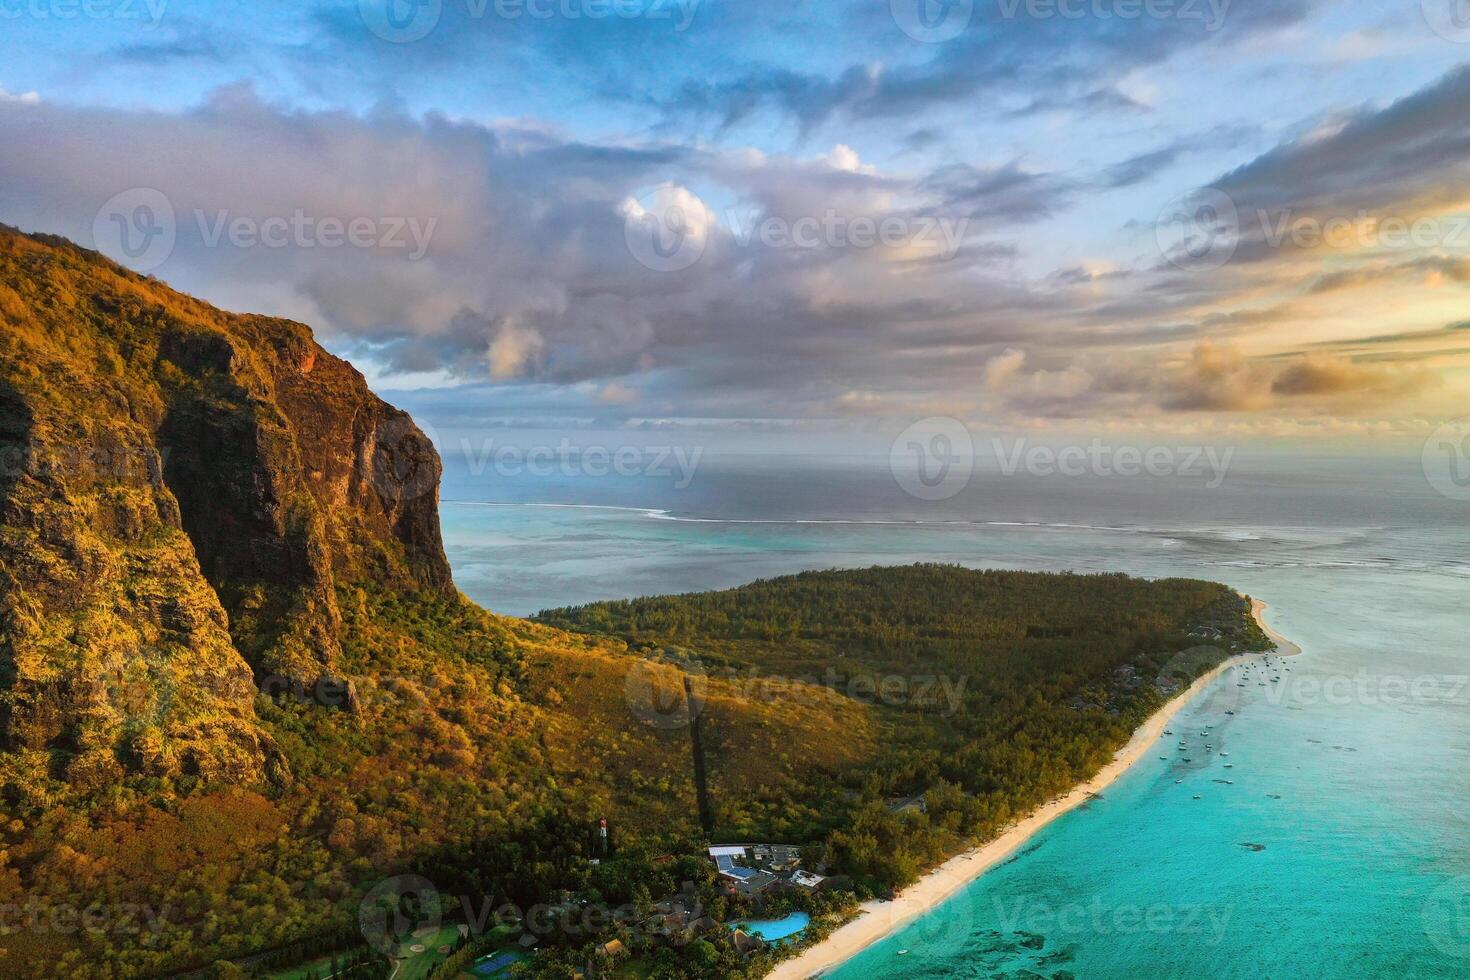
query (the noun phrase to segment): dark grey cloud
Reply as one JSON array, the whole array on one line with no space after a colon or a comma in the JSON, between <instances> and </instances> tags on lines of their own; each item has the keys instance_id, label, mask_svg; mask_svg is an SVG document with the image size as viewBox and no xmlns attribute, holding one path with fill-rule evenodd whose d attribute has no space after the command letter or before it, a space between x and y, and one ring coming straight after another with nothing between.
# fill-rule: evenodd
<instances>
[{"instance_id":1,"label":"dark grey cloud","mask_svg":"<svg viewBox=\"0 0 1470 980\"><path fill-rule=\"evenodd\" d=\"M1131 187L1147 182L1192 156L1219 152L1241 144L1258 133L1257 127L1241 123L1224 123L1206 130L1172 138L1152 149L1141 152L1102 169L1096 181L1100 187L1112 189Z\"/></svg>"},{"instance_id":2,"label":"dark grey cloud","mask_svg":"<svg viewBox=\"0 0 1470 980\"><path fill-rule=\"evenodd\" d=\"M1014 161L1003 166L982 168L966 164L955 164L941 167L924 178L921 186L938 199L937 208L945 213L962 214L979 221L1007 223L1033 221L1049 217L1065 207L1068 196L1078 188L1074 181L1059 174L1027 171L1019 162Z\"/></svg>"},{"instance_id":3,"label":"dark grey cloud","mask_svg":"<svg viewBox=\"0 0 1470 980\"><path fill-rule=\"evenodd\" d=\"M219 63L228 61L236 52L236 45L204 26L188 21L171 20L154 35L147 35L146 39L133 41L113 47L103 54L103 60L131 66L144 66L151 69L158 69L176 62L196 60Z\"/></svg>"},{"instance_id":4,"label":"dark grey cloud","mask_svg":"<svg viewBox=\"0 0 1470 980\"><path fill-rule=\"evenodd\" d=\"M1177 144L1136 155L1107 168L1102 177L1106 186L1117 188L1131 186L1144 182L1163 170L1174 165L1183 154L1184 149Z\"/></svg>"},{"instance_id":5,"label":"dark grey cloud","mask_svg":"<svg viewBox=\"0 0 1470 980\"><path fill-rule=\"evenodd\" d=\"M1023 2L1011 16L1001 4L977 3L972 21L958 36L941 44L912 46L887 23L874 37L872 58L835 72L820 73L788 66L755 66L683 84L660 105L673 115L702 117L726 128L762 110L793 117L807 131L834 117L885 119L948 107L1002 106L997 96L1020 96L1021 108L999 108L1000 115L1059 110L1086 112L1139 109L1140 105L1116 86L1130 72L1207 45L1235 44L1303 22L1318 0L1234 0L1214 30L1203 18L1029 17ZM890 57L894 52L926 51L916 60Z\"/></svg>"},{"instance_id":6,"label":"dark grey cloud","mask_svg":"<svg viewBox=\"0 0 1470 980\"><path fill-rule=\"evenodd\" d=\"M1011 118L1019 118L1049 112L1071 112L1084 114L1103 113L1147 113L1148 106L1113 86L1103 87L1081 91L1059 91L1033 98L1018 108L1007 111L1004 115Z\"/></svg>"},{"instance_id":7,"label":"dark grey cloud","mask_svg":"<svg viewBox=\"0 0 1470 980\"><path fill-rule=\"evenodd\" d=\"M1229 194L1244 211L1293 209L1298 213L1330 211L1351 213L1356 208L1375 210L1408 203L1438 204L1462 192L1464 178L1470 173L1470 65L1453 70L1434 84L1381 109L1368 107L1328 120L1313 130L1224 175L1213 185Z\"/></svg>"}]
</instances>

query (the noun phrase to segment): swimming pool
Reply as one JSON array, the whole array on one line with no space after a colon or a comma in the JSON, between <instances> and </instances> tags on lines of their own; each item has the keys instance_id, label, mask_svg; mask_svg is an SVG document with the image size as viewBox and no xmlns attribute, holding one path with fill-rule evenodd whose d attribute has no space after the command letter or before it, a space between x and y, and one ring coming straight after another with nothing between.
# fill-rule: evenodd
<instances>
[{"instance_id":1,"label":"swimming pool","mask_svg":"<svg viewBox=\"0 0 1470 980\"><path fill-rule=\"evenodd\" d=\"M802 932L811 923L808 913L797 911L777 920L747 920L730 923L730 929L740 929L751 935L757 936L769 942L779 942Z\"/></svg>"}]
</instances>

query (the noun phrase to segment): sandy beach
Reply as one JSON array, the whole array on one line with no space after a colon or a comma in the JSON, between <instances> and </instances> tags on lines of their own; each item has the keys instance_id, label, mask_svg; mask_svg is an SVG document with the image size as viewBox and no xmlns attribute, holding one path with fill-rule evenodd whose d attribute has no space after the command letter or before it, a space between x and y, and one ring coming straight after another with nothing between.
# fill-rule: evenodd
<instances>
[{"instance_id":1,"label":"sandy beach","mask_svg":"<svg viewBox=\"0 0 1470 980\"><path fill-rule=\"evenodd\" d=\"M1227 670L1263 654L1248 654L1230 658L1203 675L1146 720L1113 759L1094 776L1065 795L1048 802L986 844L948 860L901 893L891 902L873 900L863 904L857 917L796 958L782 962L769 975L770 980L805 980L831 969L933 909L995 865L1013 855L1041 828L1104 790L1147 753L1179 711ZM1251 599L1253 616L1281 655L1299 654L1301 649L1271 629L1262 618L1269 605L1258 599Z\"/></svg>"},{"instance_id":2,"label":"sandy beach","mask_svg":"<svg viewBox=\"0 0 1470 980\"><path fill-rule=\"evenodd\" d=\"M1276 653L1285 656L1301 654L1301 648L1272 629L1264 620L1264 613L1269 608L1268 604L1259 599L1251 598L1253 617L1266 635L1276 646Z\"/></svg>"}]
</instances>

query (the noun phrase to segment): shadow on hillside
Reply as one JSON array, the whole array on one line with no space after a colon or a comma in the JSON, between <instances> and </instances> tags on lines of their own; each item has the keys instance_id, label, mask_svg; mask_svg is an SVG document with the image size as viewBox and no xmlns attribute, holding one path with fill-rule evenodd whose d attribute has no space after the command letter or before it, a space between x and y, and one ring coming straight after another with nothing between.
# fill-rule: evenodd
<instances>
[{"instance_id":1,"label":"shadow on hillside","mask_svg":"<svg viewBox=\"0 0 1470 980\"><path fill-rule=\"evenodd\" d=\"M0 381L0 525L8 524L16 486L27 470L32 452L33 415L17 389L7 381ZM9 625L4 612L0 610L0 691L7 691L13 687L16 675L13 651L7 638ZM9 704L0 704L0 741L9 730ZM0 594L4 594L4 582L0 579Z\"/></svg>"},{"instance_id":2,"label":"shadow on hillside","mask_svg":"<svg viewBox=\"0 0 1470 980\"><path fill-rule=\"evenodd\" d=\"M8 382L0 380L0 503L7 502L15 485L26 470L31 450L30 444L34 421L32 414L18 390Z\"/></svg>"}]
</instances>

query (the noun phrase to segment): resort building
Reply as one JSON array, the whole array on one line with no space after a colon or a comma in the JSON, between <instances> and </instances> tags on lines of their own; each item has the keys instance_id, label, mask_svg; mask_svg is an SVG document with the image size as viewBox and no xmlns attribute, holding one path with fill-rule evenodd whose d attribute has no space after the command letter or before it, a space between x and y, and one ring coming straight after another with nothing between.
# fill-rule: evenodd
<instances>
[{"instance_id":1,"label":"resort building","mask_svg":"<svg viewBox=\"0 0 1470 980\"><path fill-rule=\"evenodd\" d=\"M729 892L753 898L776 886L789 886L812 890L819 888L825 879L821 876L802 870L800 848L792 845L776 844L740 844L709 847L709 855Z\"/></svg>"}]
</instances>

